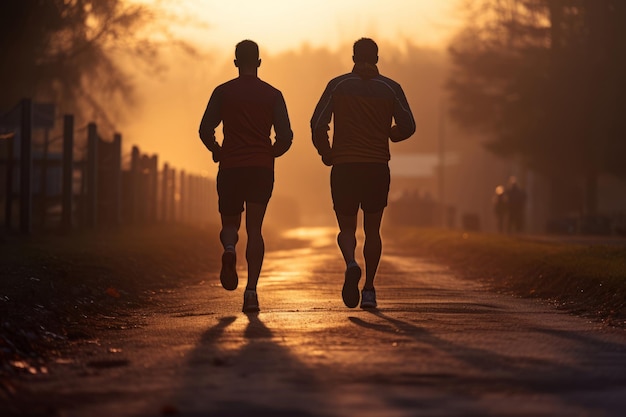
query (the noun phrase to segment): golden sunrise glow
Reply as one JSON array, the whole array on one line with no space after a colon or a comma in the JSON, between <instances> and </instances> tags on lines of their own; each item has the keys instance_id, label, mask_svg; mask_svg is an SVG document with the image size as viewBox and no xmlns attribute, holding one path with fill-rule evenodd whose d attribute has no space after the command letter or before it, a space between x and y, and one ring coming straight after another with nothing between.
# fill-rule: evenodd
<instances>
[{"instance_id":1,"label":"golden sunrise glow","mask_svg":"<svg viewBox=\"0 0 626 417\"><path fill-rule=\"evenodd\" d=\"M328 188L328 173L311 144L309 123L312 112L326 84L331 78L351 70L352 43L362 37L371 37L379 44L380 72L402 83L419 126L414 139L394 147L394 153L402 163L402 152L427 152L420 161L434 160L430 154L437 137L438 104L445 75L445 48L462 23L456 7L460 0L267 0L218 1L212 0L126 0L152 7L159 19L153 36L159 41L159 55L166 70L157 75L134 67L130 70L140 100L121 128L126 144L136 144L145 152L159 154L159 164L168 163L177 169L214 177L218 167L198 137L198 126L211 93L216 86L237 76L233 61L235 44L244 39L251 39L259 44L262 62L258 76L282 91L286 101L294 136L293 146L287 154L276 161L276 178L273 201L268 208L267 223L275 221L294 226L301 224L332 224L332 205ZM163 30L195 47L197 54L186 54L163 35ZM430 175L432 167L414 163L413 156L408 155L411 175ZM222 140L222 129L220 125L215 132L218 142ZM394 161L393 169L403 174L405 170ZM399 191L392 190L392 196L402 192L402 184L397 181ZM324 237L315 242L325 244ZM413 172L418 164L421 172Z\"/></svg>"},{"instance_id":2,"label":"golden sunrise glow","mask_svg":"<svg viewBox=\"0 0 626 417\"><path fill-rule=\"evenodd\" d=\"M146 4L159 4L176 16L185 19L182 24L173 23L172 30L200 47L220 49L230 51L232 45L245 38L253 39L272 53L298 48L304 44L316 47L336 47L340 44L365 35L390 40L409 40L420 45L441 46L447 41L451 32L458 24L455 7L459 0L296 0L250 0L234 1L184 0L172 3L156 0L136 0Z\"/></svg>"},{"instance_id":3,"label":"golden sunrise glow","mask_svg":"<svg viewBox=\"0 0 626 417\"><path fill-rule=\"evenodd\" d=\"M334 228L326 227L300 227L286 230L283 236L288 239L309 240L310 242L309 247L314 248L321 247L334 244L335 239L334 232L335 232Z\"/></svg>"},{"instance_id":4,"label":"golden sunrise glow","mask_svg":"<svg viewBox=\"0 0 626 417\"><path fill-rule=\"evenodd\" d=\"M236 70L232 65L234 47L238 41L248 38L256 41L260 46L263 63L259 72L260 77L275 84L286 96L296 135L295 146L304 141L307 134L306 121L317 97L321 93L323 78L339 74L319 74L324 71L323 63L310 67L310 73L298 75L286 69L293 63L284 62L278 65L272 61L277 57L291 52L300 53L305 48L333 51L350 46L357 39L364 36L373 37L381 47L381 61L402 49L407 43L442 50L461 23L455 7L460 0L317 0L252 0L230 1L204 0L126 0L154 8L160 19L159 28L165 27L170 33L196 47L200 54L192 58L164 48L161 54L168 71L158 76L140 71L133 75L140 97L141 106L135 108L132 119L124 121L123 131L128 138L146 149L160 154L174 165L213 176L217 168L210 160L210 156L197 139L197 126L211 91L218 84L236 76ZM308 94L288 88L292 78L305 76L310 84L321 84ZM345 60L345 70L349 70L350 54L348 50L341 55ZM304 108L304 113L296 114L297 107ZM154 37L162 36L156 29Z\"/></svg>"}]
</instances>

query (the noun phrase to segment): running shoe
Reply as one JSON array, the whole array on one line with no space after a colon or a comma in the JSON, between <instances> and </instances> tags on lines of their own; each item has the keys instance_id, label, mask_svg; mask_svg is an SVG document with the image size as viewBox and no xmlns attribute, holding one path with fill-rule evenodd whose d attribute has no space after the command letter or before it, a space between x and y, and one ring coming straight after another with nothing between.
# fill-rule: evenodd
<instances>
[{"instance_id":1,"label":"running shoe","mask_svg":"<svg viewBox=\"0 0 626 417\"><path fill-rule=\"evenodd\" d=\"M244 293L244 300L243 305L242 312L247 313L255 313L260 311L257 294L256 290L250 290L246 289Z\"/></svg>"},{"instance_id":2,"label":"running shoe","mask_svg":"<svg viewBox=\"0 0 626 417\"><path fill-rule=\"evenodd\" d=\"M222 258L222 265L220 275L220 280L223 288L229 291L232 291L236 289L238 285L238 277L236 269L236 252L228 250L223 253Z\"/></svg>"},{"instance_id":3,"label":"running shoe","mask_svg":"<svg viewBox=\"0 0 626 417\"><path fill-rule=\"evenodd\" d=\"M354 308L358 305L360 296L358 286L360 280L361 274L361 269L356 262L350 262L345 272L345 277L344 284L342 290L342 297L345 305L350 308Z\"/></svg>"},{"instance_id":4,"label":"running shoe","mask_svg":"<svg viewBox=\"0 0 626 417\"><path fill-rule=\"evenodd\" d=\"M371 289L363 289L361 293L361 302L360 307L363 309L370 309L375 308L377 307L376 294L375 289L373 288Z\"/></svg>"}]
</instances>

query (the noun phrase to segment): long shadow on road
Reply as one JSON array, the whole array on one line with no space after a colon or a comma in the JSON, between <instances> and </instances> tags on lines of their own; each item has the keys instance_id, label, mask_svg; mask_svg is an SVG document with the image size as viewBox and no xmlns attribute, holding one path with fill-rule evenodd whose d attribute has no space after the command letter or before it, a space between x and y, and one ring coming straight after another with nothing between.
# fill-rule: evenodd
<instances>
[{"instance_id":1,"label":"long shadow on road","mask_svg":"<svg viewBox=\"0 0 626 417\"><path fill-rule=\"evenodd\" d=\"M307 411L309 401L303 401L303 395L312 391L319 390L319 386L309 369L276 341L273 332L264 324L259 315L249 315L233 317L224 317L204 333L185 365L182 387L174 400L177 411L186 416L211 415L227 417L262 416L284 416L307 417L314 415ZM240 320L249 320L244 328L231 328Z\"/></svg>"},{"instance_id":2,"label":"long shadow on road","mask_svg":"<svg viewBox=\"0 0 626 417\"><path fill-rule=\"evenodd\" d=\"M372 375L370 379L382 384L393 383L418 387L428 386L439 391L447 391L454 396L479 398L487 393L491 395L499 393L510 397L521 395L531 398L541 396L557 396L563 402L584 410L591 415L619 415L623 410L623 400L616 399L610 392L626 387L626 376L623 371L626 367L626 351L623 346L573 332L543 328L535 328L526 330L554 335L575 342L567 345L577 352L575 364L559 362L558 358L542 359L521 355L507 354L493 350L465 345L438 337L427 329L416 325L408 321L395 318L379 310L370 310L375 320L351 316L349 320L354 324L368 330L398 337L403 336L420 345L427 345L436 351L451 358L450 363L459 363L463 366L449 366L445 372L414 372L409 365L401 375ZM475 405L465 407L464 415L488 415L489 409L482 410ZM413 361L430 361L429 357L411 357ZM593 394L608 393L600 399ZM422 402L416 402L415 406L425 406ZM563 353L571 355L571 351Z\"/></svg>"}]
</instances>

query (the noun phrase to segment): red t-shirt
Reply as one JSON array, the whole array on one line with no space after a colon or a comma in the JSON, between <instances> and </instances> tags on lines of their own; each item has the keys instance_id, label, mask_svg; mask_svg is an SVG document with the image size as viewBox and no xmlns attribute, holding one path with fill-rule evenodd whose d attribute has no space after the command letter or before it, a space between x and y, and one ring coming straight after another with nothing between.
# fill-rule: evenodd
<instances>
[{"instance_id":1,"label":"red t-shirt","mask_svg":"<svg viewBox=\"0 0 626 417\"><path fill-rule=\"evenodd\" d=\"M200 137L210 150L210 146L215 140L215 129L221 122L223 126L223 135L222 148L220 156L220 168L245 167L265 167L273 169L275 156L272 148L271 131L273 125L275 133L275 140L279 142L286 141L291 143L293 136L285 103L282 93L277 89L253 75L242 75L215 88L208 104L200 125Z\"/></svg>"}]
</instances>

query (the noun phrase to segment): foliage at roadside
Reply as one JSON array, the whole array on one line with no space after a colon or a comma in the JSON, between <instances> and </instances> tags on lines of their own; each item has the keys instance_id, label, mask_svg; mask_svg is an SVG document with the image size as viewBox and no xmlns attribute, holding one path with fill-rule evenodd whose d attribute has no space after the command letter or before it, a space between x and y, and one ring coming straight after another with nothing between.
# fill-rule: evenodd
<instances>
[{"instance_id":1,"label":"foliage at roadside","mask_svg":"<svg viewBox=\"0 0 626 417\"><path fill-rule=\"evenodd\" d=\"M393 240L397 243L396 249L429 257L448 265L456 272L467 278L484 280L496 289L525 297L537 297L549 300L559 307L615 326L626 327L626 245L581 244L567 243L556 240L540 240L531 237L495 235L457 231L449 231L408 228L394 231L398 238Z\"/></svg>"}]
</instances>

